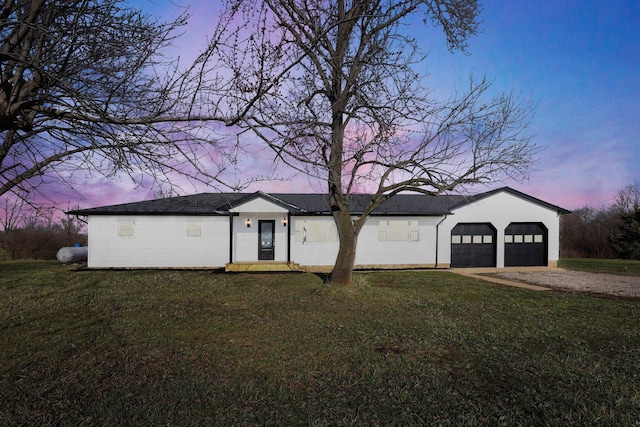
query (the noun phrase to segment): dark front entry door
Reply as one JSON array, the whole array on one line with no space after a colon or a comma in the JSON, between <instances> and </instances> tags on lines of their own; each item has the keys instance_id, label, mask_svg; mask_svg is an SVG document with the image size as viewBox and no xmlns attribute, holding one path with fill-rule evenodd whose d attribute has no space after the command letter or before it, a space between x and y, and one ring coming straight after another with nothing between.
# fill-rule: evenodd
<instances>
[{"instance_id":1,"label":"dark front entry door","mask_svg":"<svg viewBox=\"0 0 640 427\"><path fill-rule=\"evenodd\" d=\"M258 223L259 239L258 256L258 260L274 260L274 242L275 220L259 220Z\"/></svg>"}]
</instances>

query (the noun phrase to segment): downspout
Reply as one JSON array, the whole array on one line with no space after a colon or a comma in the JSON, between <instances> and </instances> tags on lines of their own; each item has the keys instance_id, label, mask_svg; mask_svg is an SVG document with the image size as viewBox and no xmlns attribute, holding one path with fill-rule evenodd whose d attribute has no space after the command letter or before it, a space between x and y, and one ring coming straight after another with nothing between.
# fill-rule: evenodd
<instances>
[{"instance_id":1,"label":"downspout","mask_svg":"<svg viewBox=\"0 0 640 427\"><path fill-rule=\"evenodd\" d=\"M435 254L435 266L434 268L438 269L438 263L439 243L439 227L442 222L447 219L448 214L444 214L444 216L442 220L436 225L436 240L435 245L436 243Z\"/></svg>"},{"instance_id":2,"label":"downspout","mask_svg":"<svg viewBox=\"0 0 640 427\"><path fill-rule=\"evenodd\" d=\"M230 237L229 246L229 264L233 264L233 220L234 216L231 212L229 215L229 239Z\"/></svg>"},{"instance_id":3,"label":"downspout","mask_svg":"<svg viewBox=\"0 0 640 427\"><path fill-rule=\"evenodd\" d=\"M291 213L289 210L287 213L287 264L291 264L291 225L292 227L291 218Z\"/></svg>"}]
</instances>

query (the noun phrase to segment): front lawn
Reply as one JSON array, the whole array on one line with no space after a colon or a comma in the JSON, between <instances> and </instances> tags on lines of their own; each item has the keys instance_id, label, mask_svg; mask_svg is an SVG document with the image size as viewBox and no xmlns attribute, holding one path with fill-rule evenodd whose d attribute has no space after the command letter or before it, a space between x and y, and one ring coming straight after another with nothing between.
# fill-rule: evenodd
<instances>
[{"instance_id":1,"label":"front lawn","mask_svg":"<svg viewBox=\"0 0 640 427\"><path fill-rule=\"evenodd\" d=\"M636 260L608 259L582 258L561 258L558 264L559 267L575 270L578 270L597 273L606 273L619 275L640 276L640 261Z\"/></svg>"},{"instance_id":2,"label":"front lawn","mask_svg":"<svg viewBox=\"0 0 640 427\"><path fill-rule=\"evenodd\" d=\"M202 271L79 271L51 262L0 262L0 425L399 425L489 425L637 425L640 415L640 301L556 292L539 292L495 285L445 272L382 272L357 274L357 285L346 289L329 288L318 276L297 274L225 274Z\"/></svg>"}]
</instances>

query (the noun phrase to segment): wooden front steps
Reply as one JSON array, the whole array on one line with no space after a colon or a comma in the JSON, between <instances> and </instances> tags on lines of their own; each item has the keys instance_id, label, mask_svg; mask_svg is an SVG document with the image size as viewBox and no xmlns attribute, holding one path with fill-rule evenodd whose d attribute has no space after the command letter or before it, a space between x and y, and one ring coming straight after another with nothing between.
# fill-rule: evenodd
<instances>
[{"instance_id":1,"label":"wooden front steps","mask_svg":"<svg viewBox=\"0 0 640 427\"><path fill-rule=\"evenodd\" d=\"M297 263L292 263L269 261L259 261L257 262L243 262L229 263L225 265L225 271L229 272L304 272L304 269Z\"/></svg>"}]
</instances>

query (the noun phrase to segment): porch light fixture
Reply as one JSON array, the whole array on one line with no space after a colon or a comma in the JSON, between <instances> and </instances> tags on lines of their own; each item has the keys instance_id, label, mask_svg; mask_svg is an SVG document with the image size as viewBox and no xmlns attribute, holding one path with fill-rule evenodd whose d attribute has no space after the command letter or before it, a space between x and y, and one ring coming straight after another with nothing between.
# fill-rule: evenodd
<instances>
[{"instance_id":1,"label":"porch light fixture","mask_svg":"<svg viewBox=\"0 0 640 427\"><path fill-rule=\"evenodd\" d=\"M287 218L285 217L284 216L282 220L282 224L285 228L287 225Z\"/></svg>"},{"instance_id":2,"label":"porch light fixture","mask_svg":"<svg viewBox=\"0 0 640 427\"><path fill-rule=\"evenodd\" d=\"M246 227L249 228L251 227L251 220L252 219L248 218L246 220Z\"/></svg>"}]
</instances>

